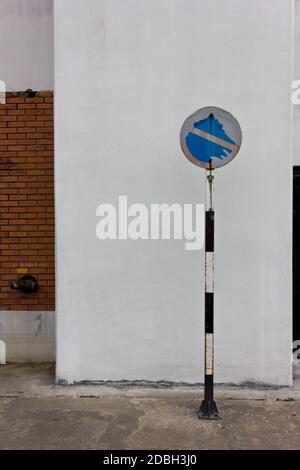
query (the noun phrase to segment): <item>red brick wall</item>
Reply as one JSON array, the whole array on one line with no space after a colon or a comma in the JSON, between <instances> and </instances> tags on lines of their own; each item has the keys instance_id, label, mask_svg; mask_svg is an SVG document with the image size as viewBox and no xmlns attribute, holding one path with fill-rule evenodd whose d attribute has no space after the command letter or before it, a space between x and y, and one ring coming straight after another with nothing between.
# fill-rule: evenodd
<instances>
[{"instance_id":1,"label":"red brick wall","mask_svg":"<svg viewBox=\"0 0 300 470\"><path fill-rule=\"evenodd\" d=\"M15 93L6 93L6 104L0 104L0 310L54 310L55 292L54 243L54 148L53 99L53 92L37 92L35 97L31 98L22 97ZM17 278L16 269L21 267L28 268L30 274L34 275L38 280L40 287L38 291L28 295L10 288L10 283Z\"/></svg>"}]
</instances>

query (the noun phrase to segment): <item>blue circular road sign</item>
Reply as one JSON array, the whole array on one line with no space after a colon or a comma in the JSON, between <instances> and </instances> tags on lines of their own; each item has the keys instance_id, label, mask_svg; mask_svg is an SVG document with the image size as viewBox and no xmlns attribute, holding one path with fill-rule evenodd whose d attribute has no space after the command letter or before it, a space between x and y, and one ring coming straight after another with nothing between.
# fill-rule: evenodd
<instances>
[{"instance_id":1,"label":"blue circular road sign","mask_svg":"<svg viewBox=\"0 0 300 470\"><path fill-rule=\"evenodd\" d=\"M228 112L220 108L214 107L206 107L197 111L186 119L181 129L180 136L180 142L182 150L185 155L193 164L206 169L213 169L221 167L230 162L237 154L240 148L242 140L242 134L240 126L237 120Z\"/></svg>"}]
</instances>

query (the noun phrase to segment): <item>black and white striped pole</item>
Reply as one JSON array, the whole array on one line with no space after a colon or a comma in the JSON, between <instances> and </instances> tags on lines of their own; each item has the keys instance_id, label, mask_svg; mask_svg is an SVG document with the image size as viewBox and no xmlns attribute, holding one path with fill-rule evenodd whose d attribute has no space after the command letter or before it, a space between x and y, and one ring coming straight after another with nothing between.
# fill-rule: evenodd
<instances>
[{"instance_id":1,"label":"black and white striped pole","mask_svg":"<svg viewBox=\"0 0 300 470\"><path fill-rule=\"evenodd\" d=\"M215 215L214 208L214 178L213 169L207 170L206 187L206 201L205 224L205 329L205 361L204 368L205 372L204 383L204 399L201 404L198 414L200 419L215 419L219 417L218 409L214 399L214 384L213 380L214 366L214 219Z\"/></svg>"},{"instance_id":2,"label":"black and white striped pole","mask_svg":"<svg viewBox=\"0 0 300 470\"><path fill-rule=\"evenodd\" d=\"M204 335L205 339L204 398L198 412L199 419L219 419L219 413L214 398L214 225L215 221L214 200L214 169L224 166L234 158L240 149L242 138L241 128L237 120L228 112L216 107L207 107L199 110L185 120L180 133L180 142L183 153L192 163L206 170L206 201L205 224L205 321Z\"/></svg>"}]
</instances>

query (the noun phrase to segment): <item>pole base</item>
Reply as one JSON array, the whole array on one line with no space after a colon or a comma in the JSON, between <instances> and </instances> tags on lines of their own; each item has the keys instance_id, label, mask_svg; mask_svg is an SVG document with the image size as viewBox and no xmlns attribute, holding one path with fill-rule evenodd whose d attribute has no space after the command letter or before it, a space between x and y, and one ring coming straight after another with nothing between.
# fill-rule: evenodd
<instances>
[{"instance_id":1,"label":"pole base","mask_svg":"<svg viewBox=\"0 0 300 470\"><path fill-rule=\"evenodd\" d=\"M199 409L198 414L199 419L208 419L213 420L220 419L220 417L218 409L216 404L214 400L203 400Z\"/></svg>"}]
</instances>

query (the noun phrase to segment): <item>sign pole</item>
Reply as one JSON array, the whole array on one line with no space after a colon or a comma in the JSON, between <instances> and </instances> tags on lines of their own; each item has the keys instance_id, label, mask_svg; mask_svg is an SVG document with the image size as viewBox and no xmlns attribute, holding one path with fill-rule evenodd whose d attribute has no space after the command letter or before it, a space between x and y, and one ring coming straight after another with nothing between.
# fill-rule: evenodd
<instances>
[{"instance_id":1,"label":"sign pole","mask_svg":"<svg viewBox=\"0 0 300 470\"><path fill-rule=\"evenodd\" d=\"M239 152L242 141L242 131L239 123L229 112L217 107L209 106L200 109L188 117L182 125L180 133L180 146L187 159L195 165L206 170L206 206L205 239L205 363L204 398L198 412L198 418L203 419L219 419L219 414L214 398L214 384L213 380L214 374L214 215L214 170L222 167L231 162Z\"/></svg>"},{"instance_id":2,"label":"sign pole","mask_svg":"<svg viewBox=\"0 0 300 470\"><path fill-rule=\"evenodd\" d=\"M200 419L215 419L219 418L219 412L213 396L214 388L213 378L214 366L214 213L214 175L211 166L206 175L206 202L205 225L205 366L204 389L204 399L201 404L198 414Z\"/></svg>"}]
</instances>

